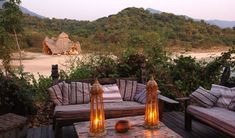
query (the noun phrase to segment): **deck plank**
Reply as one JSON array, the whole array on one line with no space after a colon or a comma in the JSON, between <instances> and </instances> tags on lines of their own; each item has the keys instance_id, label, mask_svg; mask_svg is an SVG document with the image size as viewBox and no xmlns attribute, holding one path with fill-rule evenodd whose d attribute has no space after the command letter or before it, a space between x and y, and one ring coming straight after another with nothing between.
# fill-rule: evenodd
<instances>
[{"instance_id":1,"label":"deck plank","mask_svg":"<svg viewBox=\"0 0 235 138\"><path fill-rule=\"evenodd\" d=\"M184 128L184 113L180 112L164 112L162 122L168 127L180 135L185 138L196 138L200 137L201 138L216 137L225 138L229 138L229 136L210 127L200 123L201 122L197 122L193 121L192 127L192 131L190 132L185 131ZM34 128L28 129L27 134L27 138L54 138L54 132L51 125L49 126L45 126L37 128ZM76 133L73 127L74 126L63 127L64 134L64 138L76 138Z\"/></svg>"}]
</instances>

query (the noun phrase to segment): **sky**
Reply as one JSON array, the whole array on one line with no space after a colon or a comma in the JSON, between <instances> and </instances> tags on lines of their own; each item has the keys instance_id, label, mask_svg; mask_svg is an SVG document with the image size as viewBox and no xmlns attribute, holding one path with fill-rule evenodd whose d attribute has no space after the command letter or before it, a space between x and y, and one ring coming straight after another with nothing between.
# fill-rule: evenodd
<instances>
[{"instance_id":1,"label":"sky","mask_svg":"<svg viewBox=\"0 0 235 138\"><path fill-rule=\"evenodd\" d=\"M222 20L235 21L235 0L21 0L21 6L22 6L40 15L51 18L59 18L63 19L65 18L69 19L84 20L88 20L92 21L97 19L103 17L113 14L117 14L120 11L128 7L133 7L151 8L165 12L173 13L177 15L186 15L193 18L198 19L206 19L204 20L213 19L218 19Z\"/></svg>"}]
</instances>

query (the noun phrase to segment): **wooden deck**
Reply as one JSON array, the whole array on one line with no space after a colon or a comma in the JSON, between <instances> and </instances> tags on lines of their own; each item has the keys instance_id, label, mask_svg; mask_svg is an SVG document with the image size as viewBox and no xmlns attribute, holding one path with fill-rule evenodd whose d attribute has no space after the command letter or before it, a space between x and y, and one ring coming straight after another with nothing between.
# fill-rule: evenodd
<instances>
[{"instance_id":1,"label":"wooden deck","mask_svg":"<svg viewBox=\"0 0 235 138\"><path fill-rule=\"evenodd\" d=\"M184 128L184 114L181 112L164 112L162 122L171 129L180 135L185 138L211 138L209 137L216 138L228 138L230 137L212 128L202 124L198 122L194 122L194 120L192 126L192 131L190 132L185 131ZM54 138L53 131L51 126L44 126L46 127L35 128L29 129L28 132L27 138ZM64 138L76 138L76 135L73 127L71 126L67 127L64 127L63 130L64 134Z\"/></svg>"}]
</instances>

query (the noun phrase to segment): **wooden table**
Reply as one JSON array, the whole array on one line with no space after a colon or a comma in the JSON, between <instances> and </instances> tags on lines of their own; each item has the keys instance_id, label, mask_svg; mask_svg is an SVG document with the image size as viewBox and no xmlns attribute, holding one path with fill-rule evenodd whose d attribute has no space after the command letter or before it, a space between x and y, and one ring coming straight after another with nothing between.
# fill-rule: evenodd
<instances>
[{"instance_id":1,"label":"wooden table","mask_svg":"<svg viewBox=\"0 0 235 138\"><path fill-rule=\"evenodd\" d=\"M133 117L127 117L121 118L109 119L105 120L106 129L107 133L103 138L114 138L112 137L119 138L142 138L144 137L151 138L155 137L160 138L180 138L182 137L170 129L161 122L160 127L160 129L150 130L146 129L143 127L144 121L144 116L135 116ZM74 126L78 137L81 138L85 138L89 137L89 121L85 121L87 122L82 122L74 123ZM124 120L122 119L128 120L131 124L132 127L129 131L125 133L117 133L115 130L115 125L118 120Z\"/></svg>"}]
</instances>

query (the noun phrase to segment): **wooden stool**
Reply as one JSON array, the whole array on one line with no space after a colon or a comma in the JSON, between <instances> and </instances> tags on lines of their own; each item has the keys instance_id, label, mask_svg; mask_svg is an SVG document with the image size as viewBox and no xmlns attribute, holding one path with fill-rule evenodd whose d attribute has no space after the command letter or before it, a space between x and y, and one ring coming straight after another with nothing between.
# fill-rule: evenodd
<instances>
[{"instance_id":1,"label":"wooden stool","mask_svg":"<svg viewBox=\"0 0 235 138\"><path fill-rule=\"evenodd\" d=\"M27 130L26 123L27 118L26 120L26 118L15 114L9 113L7 114L3 114L5 115L0 116L0 138L19 138L26 137Z\"/></svg>"}]
</instances>

